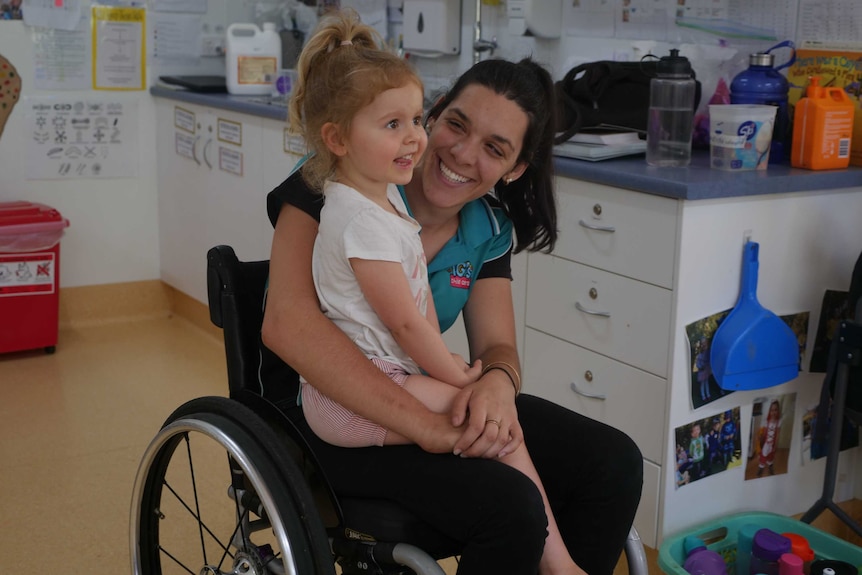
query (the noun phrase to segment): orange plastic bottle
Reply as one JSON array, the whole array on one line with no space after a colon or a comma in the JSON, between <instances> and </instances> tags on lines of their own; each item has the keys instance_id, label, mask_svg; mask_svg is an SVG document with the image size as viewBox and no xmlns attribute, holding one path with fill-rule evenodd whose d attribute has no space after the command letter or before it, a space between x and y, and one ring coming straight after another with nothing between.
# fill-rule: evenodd
<instances>
[{"instance_id":1,"label":"orange plastic bottle","mask_svg":"<svg viewBox=\"0 0 862 575\"><path fill-rule=\"evenodd\" d=\"M805 96L798 101L795 107L791 159L791 166L815 170L839 169L848 167L850 159L850 150L855 107L848 94L841 88L820 86L818 77L811 77Z\"/></svg>"}]
</instances>

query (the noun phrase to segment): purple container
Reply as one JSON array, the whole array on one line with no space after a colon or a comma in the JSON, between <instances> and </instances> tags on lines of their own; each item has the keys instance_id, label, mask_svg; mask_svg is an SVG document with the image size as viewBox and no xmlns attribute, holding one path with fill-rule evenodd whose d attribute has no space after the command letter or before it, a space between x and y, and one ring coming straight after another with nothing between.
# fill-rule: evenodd
<instances>
[{"instance_id":1,"label":"purple container","mask_svg":"<svg viewBox=\"0 0 862 575\"><path fill-rule=\"evenodd\" d=\"M769 529L764 528L758 531L753 538L750 565L750 575L779 575L779 560L782 554L791 552L791 540Z\"/></svg>"}]
</instances>

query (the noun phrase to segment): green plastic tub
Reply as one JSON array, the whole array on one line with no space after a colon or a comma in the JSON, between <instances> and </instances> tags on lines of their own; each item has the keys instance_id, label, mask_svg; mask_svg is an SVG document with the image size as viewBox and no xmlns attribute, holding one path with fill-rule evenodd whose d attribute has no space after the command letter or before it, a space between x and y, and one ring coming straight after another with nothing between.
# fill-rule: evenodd
<instances>
[{"instance_id":1,"label":"green plastic tub","mask_svg":"<svg viewBox=\"0 0 862 575\"><path fill-rule=\"evenodd\" d=\"M728 566L728 575L748 575L736 573L736 545L738 532L745 524L752 523L779 533L795 533L805 537L814 551L817 559L841 560L862 567L862 548L835 537L798 520L788 517L766 512L748 512L729 516L705 523L665 539L659 550L658 563L663 572L669 575L688 575L683 568L685 557L683 542L686 536L693 535L699 537L706 543L708 548L721 554Z\"/></svg>"}]
</instances>

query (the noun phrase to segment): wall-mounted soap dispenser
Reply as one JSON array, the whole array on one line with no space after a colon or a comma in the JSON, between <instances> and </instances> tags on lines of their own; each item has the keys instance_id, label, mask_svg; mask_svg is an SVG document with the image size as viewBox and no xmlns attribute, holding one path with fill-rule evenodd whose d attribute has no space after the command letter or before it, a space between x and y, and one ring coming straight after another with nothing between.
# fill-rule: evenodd
<instances>
[{"instance_id":1,"label":"wall-mounted soap dispenser","mask_svg":"<svg viewBox=\"0 0 862 575\"><path fill-rule=\"evenodd\" d=\"M562 22L563 0L507 0L507 14L509 21L509 32L514 35L531 35L543 38L560 38L562 31Z\"/></svg>"},{"instance_id":2,"label":"wall-mounted soap dispenser","mask_svg":"<svg viewBox=\"0 0 862 575\"><path fill-rule=\"evenodd\" d=\"M404 0L403 13L403 50L417 56L433 57L459 54L461 45L461 0Z\"/></svg>"}]
</instances>

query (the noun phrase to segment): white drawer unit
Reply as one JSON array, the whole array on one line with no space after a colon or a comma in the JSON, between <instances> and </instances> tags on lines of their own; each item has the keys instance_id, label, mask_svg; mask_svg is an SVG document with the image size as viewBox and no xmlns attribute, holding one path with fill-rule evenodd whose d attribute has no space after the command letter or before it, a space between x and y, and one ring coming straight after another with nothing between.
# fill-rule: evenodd
<instances>
[{"instance_id":1,"label":"white drawer unit","mask_svg":"<svg viewBox=\"0 0 862 575\"><path fill-rule=\"evenodd\" d=\"M542 333L527 328L525 342L525 368L524 372L525 392L542 397L588 417L608 424L625 432L636 442L645 458L658 464L661 460L664 435L666 380Z\"/></svg>"},{"instance_id":2,"label":"white drawer unit","mask_svg":"<svg viewBox=\"0 0 862 575\"><path fill-rule=\"evenodd\" d=\"M677 222L678 200L632 192L603 185L557 177L558 223L560 235L554 251L554 255L670 289L673 285Z\"/></svg>"},{"instance_id":3,"label":"white drawer unit","mask_svg":"<svg viewBox=\"0 0 862 575\"><path fill-rule=\"evenodd\" d=\"M661 497L661 467L648 461L644 461L643 474L643 485L640 503L634 519L634 524L642 540L651 547L656 548L658 537L658 521Z\"/></svg>"},{"instance_id":4,"label":"white drawer unit","mask_svg":"<svg viewBox=\"0 0 862 575\"><path fill-rule=\"evenodd\" d=\"M530 254L528 266L527 305L526 319L527 325L662 377L666 378L672 292L668 290L601 270L543 254Z\"/></svg>"}]
</instances>

